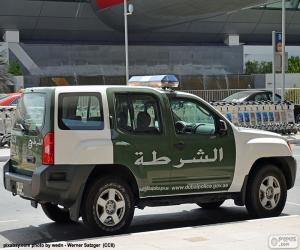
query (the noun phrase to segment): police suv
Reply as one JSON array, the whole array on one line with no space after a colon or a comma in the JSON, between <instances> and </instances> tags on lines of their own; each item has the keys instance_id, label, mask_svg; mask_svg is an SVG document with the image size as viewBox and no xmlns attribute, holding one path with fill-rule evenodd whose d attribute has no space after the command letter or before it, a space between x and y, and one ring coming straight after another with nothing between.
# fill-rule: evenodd
<instances>
[{"instance_id":1,"label":"police suv","mask_svg":"<svg viewBox=\"0 0 300 250\"><path fill-rule=\"evenodd\" d=\"M287 191L294 186L296 171L296 162L292 155L290 144L278 134L236 127L210 105L199 97L165 88L154 88L142 86L74 86L70 87L27 88L17 107L11 142L11 157L4 167L4 187L13 194L29 200L35 208L39 203L46 215L55 222L64 223L76 221L81 217L88 227L101 233L114 234L124 231L131 223L135 208L142 209L147 206L159 206L195 203L204 209L217 209L226 199L233 199L237 206L246 206L252 217L270 217L280 215L286 203Z\"/></svg>"}]
</instances>

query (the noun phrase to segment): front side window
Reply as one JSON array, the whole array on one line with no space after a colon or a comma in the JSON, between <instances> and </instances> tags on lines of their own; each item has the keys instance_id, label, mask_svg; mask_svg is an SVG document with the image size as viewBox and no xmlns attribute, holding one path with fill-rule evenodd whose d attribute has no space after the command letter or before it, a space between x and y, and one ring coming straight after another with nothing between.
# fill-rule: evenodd
<instances>
[{"instance_id":1,"label":"front side window","mask_svg":"<svg viewBox=\"0 0 300 250\"><path fill-rule=\"evenodd\" d=\"M124 131L136 133L157 134L162 133L161 124L159 112L159 106L157 100L153 96L149 95L129 94L117 94L116 97L116 114L117 124L118 128Z\"/></svg>"},{"instance_id":2,"label":"front side window","mask_svg":"<svg viewBox=\"0 0 300 250\"><path fill-rule=\"evenodd\" d=\"M281 101L281 97L279 95L275 94L275 102L280 102ZM273 93L270 93L269 96L269 100L273 100Z\"/></svg>"},{"instance_id":3,"label":"front side window","mask_svg":"<svg viewBox=\"0 0 300 250\"><path fill-rule=\"evenodd\" d=\"M174 122L175 128L177 134L198 134L211 135L215 134L216 130L215 121L213 114L205 107L198 103L188 99L180 98L171 98L170 103L171 101L171 108L173 115Z\"/></svg>"},{"instance_id":4,"label":"front side window","mask_svg":"<svg viewBox=\"0 0 300 250\"><path fill-rule=\"evenodd\" d=\"M68 93L66 94L59 94L58 124L61 130L104 130L104 120L103 115L101 95L96 93Z\"/></svg>"},{"instance_id":5,"label":"front side window","mask_svg":"<svg viewBox=\"0 0 300 250\"><path fill-rule=\"evenodd\" d=\"M276 94L275 97L275 102L280 102L281 101L281 97L280 96Z\"/></svg>"}]
</instances>

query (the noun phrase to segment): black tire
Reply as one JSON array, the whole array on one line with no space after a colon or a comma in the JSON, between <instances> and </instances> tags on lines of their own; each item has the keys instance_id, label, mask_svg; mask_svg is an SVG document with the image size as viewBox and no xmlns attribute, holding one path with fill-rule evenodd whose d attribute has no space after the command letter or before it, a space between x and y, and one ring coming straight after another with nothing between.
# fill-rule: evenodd
<instances>
[{"instance_id":1,"label":"black tire","mask_svg":"<svg viewBox=\"0 0 300 250\"><path fill-rule=\"evenodd\" d=\"M51 203L43 203L45 204L41 204L41 206L43 210L47 217L55 222L60 223L73 223L73 222L70 218L70 216L69 211L66 210L62 208L58 207L58 205L55 205Z\"/></svg>"},{"instance_id":2,"label":"black tire","mask_svg":"<svg viewBox=\"0 0 300 250\"><path fill-rule=\"evenodd\" d=\"M206 210L212 209L216 209L220 207L224 202L225 200L221 201L214 202L204 203L197 203L197 205L204 209L208 209Z\"/></svg>"},{"instance_id":3,"label":"black tire","mask_svg":"<svg viewBox=\"0 0 300 250\"><path fill-rule=\"evenodd\" d=\"M95 232L103 234L118 234L124 232L130 225L133 218L135 206L134 197L131 189L126 182L118 178L112 177L105 177L94 181L87 189L85 193L82 205L82 218L85 225L90 229ZM122 208L118 208L116 204L122 201L124 206ZM115 193L114 198L109 197L110 195L110 190L115 190L114 193ZM101 198L105 205L104 206L97 204ZM114 201L114 205L108 208L108 204L110 201ZM107 220L101 221L100 219L103 215ZM114 218L116 218L119 220L116 224ZM112 211L107 210L112 208ZM118 217L112 217L116 215Z\"/></svg>"},{"instance_id":4,"label":"black tire","mask_svg":"<svg viewBox=\"0 0 300 250\"><path fill-rule=\"evenodd\" d=\"M284 208L286 202L287 194L287 187L286 180L281 170L277 167L273 165L264 165L255 170L251 175L247 186L246 201L246 207L250 215L254 218L274 217L279 216ZM262 184L266 190L270 189L269 185L273 187L270 191L265 192L261 190ZM274 178L271 180L272 184L269 184L269 177ZM277 196L276 192L279 192L279 196ZM279 185L279 191L276 191L275 188L278 190ZM273 204L271 203L273 199ZM274 177L276 180L275 182ZM262 204L265 203L265 205Z\"/></svg>"},{"instance_id":5,"label":"black tire","mask_svg":"<svg viewBox=\"0 0 300 250\"><path fill-rule=\"evenodd\" d=\"M299 124L300 124L300 114L298 114L296 118L296 123Z\"/></svg>"}]
</instances>

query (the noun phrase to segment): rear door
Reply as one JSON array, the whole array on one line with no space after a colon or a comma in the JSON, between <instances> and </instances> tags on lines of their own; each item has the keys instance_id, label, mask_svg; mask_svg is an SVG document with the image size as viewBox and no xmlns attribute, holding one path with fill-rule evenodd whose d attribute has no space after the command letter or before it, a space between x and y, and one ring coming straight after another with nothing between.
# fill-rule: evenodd
<instances>
[{"instance_id":1,"label":"rear door","mask_svg":"<svg viewBox=\"0 0 300 250\"><path fill-rule=\"evenodd\" d=\"M75 88L65 87L56 89L55 97L56 101L54 125L55 127L55 164L80 165L88 165L113 164L113 148L111 140L109 117L105 87L92 86L74 87Z\"/></svg>"},{"instance_id":2,"label":"rear door","mask_svg":"<svg viewBox=\"0 0 300 250\"><path fill-rule=\"evenodd\" d=\"M12 166L18 171L33 172L38 166L42 164L42 152L43 138L46 132L50 130L49 117L51 108L51 104L47 107L46 103L51 103L51 96L49 91L44 92L38 91L40 92L30 91L32 92L25 93L19 101L16 111L15 120L12 131L11 140L11 156Z\"/></svg>"}]
</instances>

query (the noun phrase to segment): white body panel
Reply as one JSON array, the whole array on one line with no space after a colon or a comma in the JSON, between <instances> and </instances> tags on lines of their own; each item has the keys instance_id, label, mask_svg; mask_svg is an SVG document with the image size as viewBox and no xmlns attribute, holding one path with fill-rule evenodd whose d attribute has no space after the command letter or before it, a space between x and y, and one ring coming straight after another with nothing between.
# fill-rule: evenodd
<instances>
[{"instance_id":1,"label":"white body panel","mask_svg":"<svg viewBox=\"0 0 300 250\"><path fill-rule=\"evenodd\" d=\"M111 135L109 117L109 112L106 91L106 87L100 86L82 86L77 88L62 87L55 89L55 117L54 121L55 141L55 164L70 164L74 165L97 164L113 164L113 145L111 139ZM61 130L58 126L58 96L62 93L69 93L72 92L97 92L101 94L102 98L104 121L104 130Z\"/></svg>"},{"instance_id":2,"label":"white body panel","mask_svg":"<svg viewBox=\"0 0 300 250\"><path fill-rule=\"evenodd\" d=\"M236 145L236 163L234 176L232 184L228 192L240 192L245 178L249 173L255 161L261 158L269 157L292 156L291 152L284 137L277 134L258 130L250 129L238 128L234 128L234 133Z\"/></svg>"}]
</instances>

